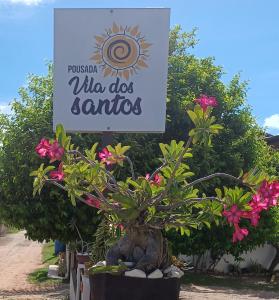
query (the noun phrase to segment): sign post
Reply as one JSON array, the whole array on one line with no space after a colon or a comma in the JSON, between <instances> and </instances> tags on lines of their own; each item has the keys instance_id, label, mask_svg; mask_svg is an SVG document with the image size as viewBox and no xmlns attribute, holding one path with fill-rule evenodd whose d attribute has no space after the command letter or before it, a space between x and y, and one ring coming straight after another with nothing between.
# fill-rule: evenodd
<instances>
[{"instance_id":1,"label":"sign post","mask_svg":"<svg viewBox=\"0 0 279 300\"><path fill-rule=\"evenodd\" d=\"M54 112L53 120L54 127L61 122L68 132L165 132L167 75L168 61L169 9L155 9L55 9L54 20Z\"/></svg>"}]
</instances>

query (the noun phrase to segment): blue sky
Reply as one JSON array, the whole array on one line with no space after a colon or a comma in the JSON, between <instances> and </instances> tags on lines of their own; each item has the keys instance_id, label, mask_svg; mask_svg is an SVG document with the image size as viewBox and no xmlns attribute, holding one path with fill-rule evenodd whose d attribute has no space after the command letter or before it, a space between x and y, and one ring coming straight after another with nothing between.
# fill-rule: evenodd
<instances>
[{"instance_id":1,"label":"blue sky","mask_svg":"<svg viewBox=\"0 0 279 300\"><path fill-rule=\"evenodd\" d=\"M251 106L259 124L268 126L268 132L279 135L279 98L277 90L279 83L279 20L278 16L279 6L279 1L275 0L151 0L120 0L116 1L106 0L98 1L68 0L0 0L0 111L8 111L7 105L17 94L18 88L26 83L26 77L28 73L42 74L46 72L45 61L52 60L53 52L53 7L171 7L171 26L179 23L186 32L194 27L198 27L198 39L200 40L193 53L199 57L214 56L217 64L223 66L226 74L223 78L224 82L228 82L236 72L241 72L242 80L249 80L248 102Z\"/></svg>"}]
</instances>

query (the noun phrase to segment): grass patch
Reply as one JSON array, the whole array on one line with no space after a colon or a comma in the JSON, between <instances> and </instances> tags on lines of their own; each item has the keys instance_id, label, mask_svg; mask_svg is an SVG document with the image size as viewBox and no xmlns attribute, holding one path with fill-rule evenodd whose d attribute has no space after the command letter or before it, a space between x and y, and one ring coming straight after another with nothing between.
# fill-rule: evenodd
<instances>
[{"instance_id":1,"label":"grass patch","mask_svg":"<svg viewBox=\"0 0 279 300\"><path fill-rule=\"evenodd\" d=\"M48 269L49 268L40 268L42 269L38 269L33 272L29 274L28 275L28 280L30 283L44 285L49 285L58 281L47 277Z\"/></svg>"},{"instance_id":2,"label":"grass patch","mask_svg":"<svg viewBox=\"0 0 279 300\"><path fill-rule=\"evenodd\" d=\"M7 229L7 234L12 234L17 233L21 230L12 226L8 226Z\"/></svg>"},{"instance_id":3,"label":"grass patch","mask_svg":"<svg viewBox=\"0 0 279 300\"><path fill-rule=\"evenodd\" d=\"M56 264L58 262L58 258L54 253L54 243L52 240L51 242L44 244L42 248L42 263L47 265L48 266L52 264Z\"/></svg>"},{"instance_id":4,"label":"grass patch","mask_svg":"<svg viewBox=\"0 0 279 300\"><path fill-rule=\"evenodd\" d=\"M268 283L266 280L267 276L239 276L239 277L215 275L204 274L192 273L188 272L190 273L186 273L182 279L182 283L187 284L193 284L206 287L214 286L215 287L226 288L237 289L235 290L248 289L257 290L272 291L276 292L279 291L279 282L273 283Z\"/></svg>"},{"instance_id":5,"label":"grass patch","mask_svg":"<svg viewBox=\"0 0 279 300\"><path fill-rule=\"evenodd\" d=\"M50 265L52 265L57 263L58 262L58 258L54 253L54 242L51 242L44 244L42 248L42 261L43 267L36 270L29 274L28 275L28 281L31 283L44 286L49 285L58 284L63 282L63 280L57 279L52 279L47 277L49 264Z\"/></svg>"}]
</instances>

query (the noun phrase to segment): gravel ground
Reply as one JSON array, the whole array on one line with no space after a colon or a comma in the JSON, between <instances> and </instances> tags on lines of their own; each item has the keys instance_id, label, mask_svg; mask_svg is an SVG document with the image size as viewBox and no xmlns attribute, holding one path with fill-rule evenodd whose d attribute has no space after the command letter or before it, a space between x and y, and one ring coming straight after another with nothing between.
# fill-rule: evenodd
<instances>
[{"instance_id":1,"label":"gravel ground","mask_svg":"<svg viewBox=\"0 0 279 300\"><path fill-rule=\"evenodd\" d=\"M19 300L53 300L51 299L58 300L64 300L68 299L67 296L69 293L69 285L60 285L56 287L43 288L37 289L32 288L34 289L25 290L27 289L21 290L16 290L4 291L0 292L0 299Z\"/></svg>"},{"instance_id":2,"label":"gravel ground","mask_svg":"<svg viewBox=\"0 0 279 300\"><path fill-rule=\"evenodd\" d=\"M214 287L203 287L195 285L184 285L181 292L180 297L181 300L202 300L206 299L215 300L253 300L268 299L270 300L275 299L279 299L278 293L274 292L265 291L243 290L244 289L239 290L235 290L226 288Z\"/></svg>"}]
</instances>

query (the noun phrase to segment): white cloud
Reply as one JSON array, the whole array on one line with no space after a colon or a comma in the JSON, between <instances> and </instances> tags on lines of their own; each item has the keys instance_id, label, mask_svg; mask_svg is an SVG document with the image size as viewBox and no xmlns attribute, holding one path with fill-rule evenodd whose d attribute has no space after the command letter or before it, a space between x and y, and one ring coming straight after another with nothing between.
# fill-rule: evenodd
<instances>
[{"instance_id":1,"label":"white cloud","mask_svg":"<svg viewBox=\"0 0 279 300\"><path fill-rule=\"evenodd\" d=\"M10 4L20 4L30 6L34 5L38 5L44 2L51 2L47 0L4 0L5 3Z\"/></svg>"},{"instance_id":2,"label":"white cloud","mask_svg":"<svg viewBox=\"0 0 279 300\"><path fill-rule=\"evenodd\" d=\"M264 126L271 129L278 129L279 131L279 114L275 114L268 117L264 120Z\"/></svg>"},{"instance_id":3,"label":"white cloud","mask_svg":"<svg viewBox=\"0 0 279 300\"><path fill-rule=\"evenodd\" d=\"M5 103L1 103L0 106L0 113L9 114L11 114L11 108L10 104Z\"/></svg>"}]
</instances>

